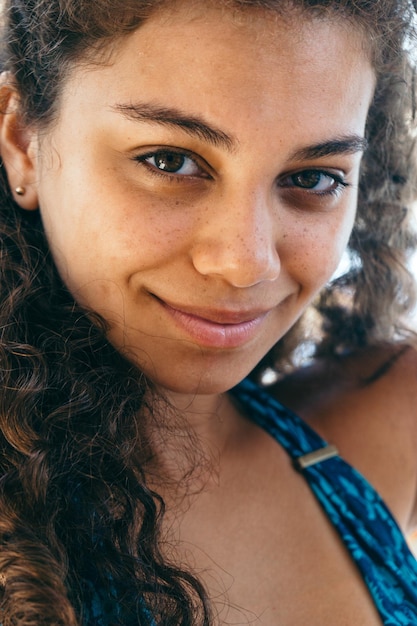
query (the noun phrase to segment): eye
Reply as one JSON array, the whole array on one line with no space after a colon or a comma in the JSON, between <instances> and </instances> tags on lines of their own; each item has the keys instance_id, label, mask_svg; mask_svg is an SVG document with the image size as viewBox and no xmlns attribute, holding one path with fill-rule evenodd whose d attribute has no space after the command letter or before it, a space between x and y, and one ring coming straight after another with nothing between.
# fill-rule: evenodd
<instances>
[{"instance_id":1,"label":"eye","mask_svg":"<svg viewBox=\"0 0 417 626\"><path fill-rule=\"evenodd\" d=\"M158 150L147 154L135 157L136 161L144 164L149 168L151 172L169 177L171 175L177 177L202 177L207 178L208 174L204 170L193 158L186 153L173 150Z\"/></svg>"},{"instance_id":2,"label":"eye","mask_svg":"<svg viewBox=\"0 0 417 626\"><path fill-rule=\"evenodd\" d=\"M346 182L341 174L331 173L327 171L312 169L305 170L286 176L278 182L280 187L293 188L297 188L315 193L318 195L323 195L337 193L343 188L350 185Z\"/></svg>"}]
</instances>

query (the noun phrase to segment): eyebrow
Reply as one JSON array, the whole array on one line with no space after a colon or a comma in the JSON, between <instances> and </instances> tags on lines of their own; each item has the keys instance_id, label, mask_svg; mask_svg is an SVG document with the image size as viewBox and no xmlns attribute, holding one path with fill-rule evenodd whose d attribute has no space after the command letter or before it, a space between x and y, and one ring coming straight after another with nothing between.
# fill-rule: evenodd
<instances>
[{"instance_id":1,"label":"eyebrow","mask_svg":"<svg viewBox=\"0 0 417 626\"><path fill-rule=\"evenodd\" d=\"M151 122L165 126L180 129L188 134L199 138L217 147L223 147L231 152L237 144L237 140L196 116L186 114L175 108L164 107L148 103L136 103L134 104L117 104L112 108L131 120Z\"/></svg>"},{"instance_id":2,"label":"eyebrow","mask_svg":"<svg viewBox=\"0 0 417 626\"><path fill-rule=\"evenodd\" d=\"M217 147L224 147L231 153L239 143L237 139L203 120L197 116L187 114L176 108L166 107L153 103L143 103L139 102L126 104L120 103L110 107L128 119L135 121L153 123L184 131L191 136L197 137ZM291 156L290 160L297 161L317 159L335 155L352 154L365 151L369 143L365 138L355 134L349 134L338 137L296 150Z\"/></svg>"},{"instance_id":3,"label":"eyebrow","mask_svg":"<svg viewBox=\"0 0 417 626\"><path fill-rule=\"evenodd\" d=\"M368 142L365 138L355 134L343 136L331 140L305 147L295 151L292 156L292 160L301 161L303 160L318 159L330 156L347 154L347 155L365 151L368 146Z\"/></svg>"}]
</instances>

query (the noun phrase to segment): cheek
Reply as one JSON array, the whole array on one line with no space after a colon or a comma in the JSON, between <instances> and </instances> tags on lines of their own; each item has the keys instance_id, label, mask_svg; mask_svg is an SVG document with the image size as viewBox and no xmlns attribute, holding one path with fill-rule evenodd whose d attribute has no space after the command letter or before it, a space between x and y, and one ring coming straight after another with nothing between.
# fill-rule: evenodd
<instances>
[{"instance_id":1,"label":"cheek","mask_svg":"<svg viewBox=\"0 0 417 626\"><path fill-rule=\"evenodd\" d=\"M56 194L54 188L43 188L41 197L42 219L57 266L64 272L94 278L140 271L171 258L187 245L191 229L188 217L165 206L160 201L141 194L127 192L125 188L113 185L111 189L97 186L93 195L87 197L83 194ZM74 181L63 176L57 189L74 188ZM64 201L57 203L53 201L55 197L64 197Z\"/></svg>"},{"instance_id":2,"label":"cheek","mask_svg":"<svg viewBox=\"0 0 417 626\"><path fill-rule=\"evenodd\" d=\"M161 202L154 202L148 198L135 197L124 206L119 203L117 214L109 219L112 225L111 230L111 240L109 244L115 262L136 263L145 267L152 267L156 264L173 259L176 255L189 246L193 231L192 222L179 212L171 211L166 211Z\"/></svg>"},{"instance_id":3,"label":"cheek","mask_svg":"<svg viewBox=\"0 0 417 626\"><path fill-rule=\"evenodd\" d=\"M280 253L282 265L297 281L303 288L312 291L316 291L326 284L336 270L347 246L354 220L354 209L345 214L342 219L310 220L309 224L302 225L298 222L298 227L293 227L283 240Z\"/></svg>"}]
</instances>

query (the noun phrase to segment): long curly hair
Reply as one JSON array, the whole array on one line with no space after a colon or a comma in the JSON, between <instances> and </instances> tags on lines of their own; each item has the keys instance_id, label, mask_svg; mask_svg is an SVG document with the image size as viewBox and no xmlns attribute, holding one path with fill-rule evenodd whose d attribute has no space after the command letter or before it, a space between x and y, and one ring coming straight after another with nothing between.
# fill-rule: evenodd
<instances>
[{"instance_id":1,"label":"long curly hair","mask_svg":"<svg viewBox=\"0 0 417 626\"><path fill-rule=\"evenodd\" d=\"M106 341L106 323L74 302L57 273L46 242L39 214L23 212L14 202L2 167L0 173L0 612L1 626L78 625L95 618L83 608L93 605L99 591L112 624L209 625L212 621L208 599L201 583L194 575L170 562L162 555L160 529L165 506L161 497L147 486L144 467L152 456L146 425L154 407L147 405L152 394L151 384ZM414 289L404 264L415 242L408 223L415 179L413 153L414 86L405 48L412 40L413 5L405 0L218 0L217 4L235 9L286 12L293 9L349 19L367 32L377 76L377 87L367 126L368 149L363 160L358 215L349 247L352 258L351 269L328 287L315 307L324 322L318 353L330 354L396 336L399 319L414 305ZM62 85L74 62L100 62L113 41L135 29L165 4L162 0L4 0L2 68L10 72L20 94L21 113L27 123L47 128L58 112ZM290 351L285 341L268 358L275 360Z\"/></svg>"}]
</instances>

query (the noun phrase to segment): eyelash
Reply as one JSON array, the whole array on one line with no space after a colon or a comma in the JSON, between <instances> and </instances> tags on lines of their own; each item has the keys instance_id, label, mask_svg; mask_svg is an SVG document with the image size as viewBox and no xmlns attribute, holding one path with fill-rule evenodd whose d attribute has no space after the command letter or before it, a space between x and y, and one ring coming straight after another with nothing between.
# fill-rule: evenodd
<instances>
[{"instance_id":1,"label":"eyelash","mask_svg":"<svg viewBox=\"0 0 417 626\"><path fill-rule=\"evenodd\" d=\"M288 189L290 191L294 189L303 192L320 197L333 196L338 195L345 189L352 185L344 179L343 175L330 171L317 168L310 168L308 169L304 169L285 176L280 179L278 183L279 187ZM323 190L316 190L312 187L297 185L285 185L286 181L293 180L298 177L307 176L310 175L331 179L335 182L331 188Z\"/></svg>"},{"instance_id":2,"label":"eyelash","mask_svg":"<svg viewBox=\"0 0 417 626\"><path fill-rule=\"evenodd\" d=\"M144 166L150 174L170 183L184 183L185 180L194 180L200 178L207 179L211 178L210 174L200 164L193 154L184 150L177 150L173 148L166 148L153 150L133 158L135 162ZM346 181L343 176L332 171L316 168L309 168L285 175L278 179L278 187L289 190L297 190L316 197L337 196L346 188L352 185ZM186 160L193 164L200 173L194 174L178 174L174 172L165 171L148 162L150 159L154 159L160 157L176 156L183 160L182 168ZM294 181L298 177L307 176L326 177L333 180L334 184L330 189L320 190L315 190L311 187L293 184L294 185L287 185L288 181Z\"/></svg>"},{"instance_id":3,"label":"eyelash","mask_svg":"<svg viewBox=\"0 0 417 626\"><path fill-rule=\"evenodd\" d=\"M187 179L194 179L202 178L207 179L211 178L210 174L202 167L197 159L189 152L182 150L169 149L157 149L141 155L135 156L133 160L139 164L144 166L150 174L159 178L163 178L167 182L179 182L183 183ZM152 164L148 163L148 160L157 158L158 155L167 157L167 155L176 156L184 159L184 161L188 159L199 171L199 173L194 175L190 174L182 174L180 175L174 172L165 171Z\"/></svg>"}]
</instances>

